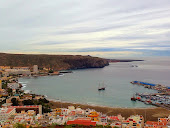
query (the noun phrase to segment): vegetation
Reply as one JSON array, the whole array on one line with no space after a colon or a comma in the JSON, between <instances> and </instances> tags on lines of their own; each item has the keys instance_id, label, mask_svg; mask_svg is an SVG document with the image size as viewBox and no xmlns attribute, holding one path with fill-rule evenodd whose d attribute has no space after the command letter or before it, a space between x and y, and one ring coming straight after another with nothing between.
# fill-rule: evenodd
<instances>
[{"instance_id":1,"label":"vegetation","mask_svg":"<svg viewBox=\"0 0 170 128\"><path fill-rule=\"evenodd\" d=\"M14 128L25 128L27 127L23 124L17 123L14 125Z\"/></svg>"},{"instance_id":2,"label":"vegetation","mask_svg":"<svg viewBox=\"0 0 170 128\"><path fill-rule=\"evenodd\" d=\"M96 57L86 56L75 55L77 56L69 55L39 55L21 54L10 54L0 53L0 61L1 59L0 65L9 66L13 67L16 66L27 66L31 67L34 65L38 65L40 69L44 67L49 68L47 69L60 70L73 69L90 68L101 68L109 64L107 60L105 59L100 58Z\"/></svg>"},{"instance_id":3,"label":"vegetation","mask_svg":"<svg viewBox=\"0 0 170 128\"><path fill-rule=\"evenodd\" d=\"M12 106L18 106L18 100L16 98L12 98L11 100L12 104Z\"/></svg>"},{"instance_id":4,"label":"vegetation","mask_svg":"<svg viewBox=\"0 0 170 128\"><path fill-rule=\"evenodd\" d=\"M31 99L25 100L22 102L24 106L25 105L42 105L42 112L45 113L51 112L51 108L50 107L47 103L49 103L49 101L45 98L41 99L41 98L38 100L33 100L35 99L29 100Z\"/></svg>"},{"instance_id":5,"label":"vegetation","mask_svg":"<svg viewBox=\"0 0 170 128\"><path fill-rule=\"evenodd\" d=\"M49 71L49 73L53 73L54 72L51 68Z\"/></svg>"},{"instance_id":6,"label":"vegetation","mask_svg":"<svg viewBox=\"0 0 170 128\"><path fill-rule=\"evenodd\" d=\"M7 83L9 83L9 81L7 81L3 80L2 83L2 88L5 89L7 88Z\"/></svg>"}]
</instances>

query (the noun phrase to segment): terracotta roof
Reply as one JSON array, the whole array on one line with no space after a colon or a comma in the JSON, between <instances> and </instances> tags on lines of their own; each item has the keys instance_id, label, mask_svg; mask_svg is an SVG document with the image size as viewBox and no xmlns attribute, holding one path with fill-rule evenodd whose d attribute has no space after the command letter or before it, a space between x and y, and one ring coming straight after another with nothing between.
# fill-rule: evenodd
<instances>
[{"instance_id":1,"label":"terracotta roof","mask_svg":"<svg viewBox=\"0 0 170 128\"><path fill-rule=\"evenodd\" d=\"M110 119L119 121L119 118L116 116L109 116Z\"/></svg>"},{"instance_id":2,"label":"terracotta roof","mask_svg":"<svg viewBox=\"0 0 170 128\"><path fill-rule=\"evenodd\" d=\"M85 125L90 126L91 125L95 126L96 124L96 122L94 122L88 119L78 119L71 121L71 120L67 122L67 125L74 124Z\"/></svg>"},{"instance_id":3,"label":"terracotta roof","mask_svg":"<svg viewBox=\"0 0 170 128\"><path fill-rule=\"evenodd\" d=\"M11 106L8 108L39 108L39 105L33 105L31 106Z\"/></svg>"},{"instance_id":4,"label":"terracotta roof","mask_svg":"<svg viewBox=\"0 0 170 128\"><path fill-rule=\"evenodd\" d=\"M146 125L163 125L163 126L167 124L168 123L162 122L156 122L152 121L148 121L147 120Z\"/></svg>"},{"instance_id":5,"label":"terracotta roof","mask_svg":"<svg viewBox=\"0 0 170 128\"><path fill-rule=\"evenodd\" d=\"M7 114L11 112L11 111L15 109L16 108L5 108L7 109L2 109L1 108L0 113L7 113Z\"/></svg>"},{"instance_id":6,"label":"terracotta roof","mask_svg":"<svg viewBox=\"0 0 170 128\"><path fill-rule=\"evenodd\" d=\"M7 112L5 113L10 113L14 108L8 108Z\"/></svg>"}]
</instances>

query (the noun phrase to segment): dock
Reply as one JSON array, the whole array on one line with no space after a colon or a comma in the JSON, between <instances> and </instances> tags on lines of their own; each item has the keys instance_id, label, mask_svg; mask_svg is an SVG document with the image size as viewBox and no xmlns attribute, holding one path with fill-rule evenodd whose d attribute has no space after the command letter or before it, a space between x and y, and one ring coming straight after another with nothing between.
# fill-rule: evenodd
<instances>
[{"instance_id":1,"label":"dock","mask_svg":"<svg viewBox=\"0 0 170 128\"><path fill-rule=\"evenodd\" d=\"M129 83L134 84L142 86L149 89L153 89L158 91L158 93L148 93L150 94L144 93L136 93L132 95L136 95L136 101L142 102L148 105L153 105L153 106L165 108L165 109L170 110L170 87L164 86L165 85L155 84L145 82L137 81L133 81Z\"/></svg>"}]
</instances>

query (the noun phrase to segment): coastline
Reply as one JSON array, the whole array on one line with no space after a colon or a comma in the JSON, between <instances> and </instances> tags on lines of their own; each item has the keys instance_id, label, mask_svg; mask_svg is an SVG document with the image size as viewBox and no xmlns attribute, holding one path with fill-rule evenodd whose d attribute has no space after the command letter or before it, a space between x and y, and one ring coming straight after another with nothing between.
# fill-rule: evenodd
<instances>
[{"instance_id":1,"label":"coastline","mask_svg":"<svg viewBox=\"0 0 170 128\"><path fill-rule=\"evenodd\" d=\"M148 120L153 121L157 121L159 117L168 117L170 115L170 111L160 107L143 108L128 108L110 107L102 106L83 104L77 103L63 102L59 101L49 100L50 102L48 103L52 109L59 108L67 108L69 106L74 106L75 108L79 107L83 109L89 109L87 108L93 109L99 112L103 112L101 113L106 114L110 116L113 115L121 114L123 117L127 118L131 115L143 115L144 118L145 116L145 120L148 121Z\"/></svg>"},{"instance_id":2,"label":"coastline","mask_svg":"<svg viewBox=\"0 0 170 128\"><path fill-rule=\"evenodd\" d=\"M156 121L161 117L168 117L170 115L170 111L160 107L151 106L151 107L134 108L124 107L113 107L98 105L93 104L81 103L65 101L57 99L52 99L44 95L47 100L49 100L48 106L49 105L52 109L61 108L67 108L69 106L74 106L75 108L79 107L83 109L93 109L99 112L103 112L101 113L106 114L109 116L114 115L114 116L120 114L124 117L127 118L132 115L143 115L146 121Z\"/></svg>"}]
</instances>

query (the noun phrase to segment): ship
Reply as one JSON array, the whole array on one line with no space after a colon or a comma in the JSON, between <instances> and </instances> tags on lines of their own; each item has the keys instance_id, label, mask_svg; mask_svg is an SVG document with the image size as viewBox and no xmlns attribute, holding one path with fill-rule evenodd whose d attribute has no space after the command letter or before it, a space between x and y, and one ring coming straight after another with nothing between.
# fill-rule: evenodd
<instances>
[{"instance_id":1,"label":"ship","mask_svg":"<svg viewBox=\"0 0 170 128\"><path fill-rule=\"evenodd\" d=\"M99 91L105 90L106 86L105 88L104 84L103 82L103 87L100 87L100 82L99 84L98 91Z\"/></svg>"},{"instance_id":2,"label":"ship","mask_svg":"<svg viewBox=\"0 0 170 128\"><path fill-rule=\"evenodd\" d=\"M131 99L132 101L136 101L137 100L135 96L133 94L133 98L132 96Z\"/></svg>"},{"instance_id":3,"label":"ship","mask_svg":"<svg viewBox=\"0 0 170 128\"><path fill-rule=\"evenodd\" d=\"M138 65L131 65L131 67L138 67Z\"/></svg>"},{"instance_id":4,"label":"ship","mask_svg":"<svg viewBox=\"0 0 170 128\"><path fill-rule=\"evenodd\" d=\"M146 99L144 103L148 105L153 103L152 102L150 99Z\"/></svg>"}]
</instances>

